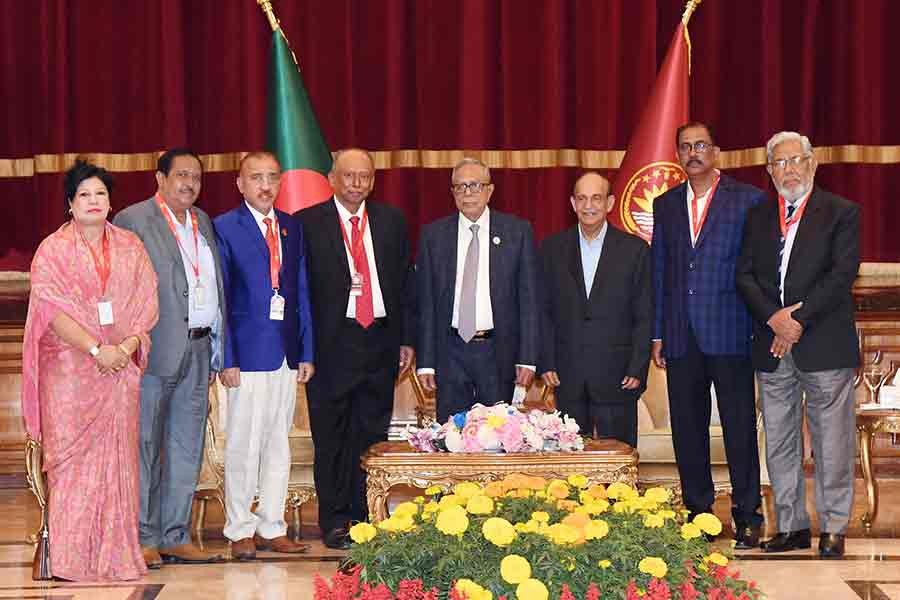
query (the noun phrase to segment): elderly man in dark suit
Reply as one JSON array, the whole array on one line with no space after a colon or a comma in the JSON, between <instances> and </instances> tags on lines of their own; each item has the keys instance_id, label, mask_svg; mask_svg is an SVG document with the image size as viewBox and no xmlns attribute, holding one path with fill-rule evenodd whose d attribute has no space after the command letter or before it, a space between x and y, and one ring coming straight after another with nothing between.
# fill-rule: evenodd
<instances>
[{"instance_id":1,"label":"elderly man in dark suit","mask_svg":"<svg viewBox=\"0 0 900 600\"><path fill-rule=\"evenodd\" d=\"M524 220L487 208L494 189L488 167L476 159L465 158L453 168L450 186L459 212L428 225L422 229L417 261L419 317L417 374L425 390L437 391L437 416L440 421L479 402L488 405L511 400L514 384L528 386L533 379L537 363L539 330L535 251L531 226Z\"/></svg>"},{"instance_id":2,"label":"elderly man in dark suit","mask_svg":"<svg viewBox=\"0 0 900 600\"><path fill-rule=\"evenodd\" d=\"M815 463L816 501L820 527L819 554L827 559L844 555L844 537L852 509L855 460L855 408L852 382L860 361L851 288L859 267L859 206L813 185L817 162L808 138L794 132L779 132L767 144L768 170L780 197L751 209L738 266L737 283L754 317L753 363L756 369L766 433L767 461L775 499L779 533L765 544L765 551L776 552L811 547L810 521L806 509L802 448L803 392Z\"/></svg>"},{"instance_id":3,"label":"elderly man in dark suit","mask_svg":"<svg viewBox=\"0 0 900 600\"><path fill-rule=\"evenodd\" d=\"M394 383L399 371L411 365L414 355L412 345L413 313L407 227L404 215L392 206L367 199L375 184L375 168L371 155L364 150L353 148L337 152L328 179L334 190L334 199L294 213L304 227L313 322L316 328L315 375L306 387L315 453L314 473L319 504L319 523L326 547L349 548L347 523L367 520L364 473L360 467L360 456L372 444L386 439L393 407Z\"/></svg>"},{"instance_id":4,"label":"elderly man in dark suit","mask_svg":"<svg viewBox=\"0 0 900 600\"><path fill-rule=\"evenodd\" d=\"M577 420L583 433L618 439L633 446L637 446L637 401L645 387L649 364L652 311L651 271L648 245L640 239L610 226L606 219L615 202L608 181L597 173L585 173L576 182L570 200L579 224L544 240L540 248L541 280L547 293L542 294L542 342L539 368L545 384L556 387L557 407Z\"/></svg>"},{"instance_id":5,"label":"elderly man in dark suit","mask_svg":"<svg viewBox=\"0 0 900 600\"><path fill-rule=\"evenodd\" d=\"M708 124L692 122L679 127L676 133L677 157L689 180L657 198L654 203L654 228L651 249L654 273L655 313L652 353L656 365L666 370L673 442L685 506L693 513L711 512L714 496L710 459L711 383L715 387L731 481L736 547L743 549L757 546L761 527L759 465L753 371L749 360L751 317L735 285L735 267L748 210L762 200L763 192L721 173L714 167L719 153Z\"/></svg>"}]
</instances>

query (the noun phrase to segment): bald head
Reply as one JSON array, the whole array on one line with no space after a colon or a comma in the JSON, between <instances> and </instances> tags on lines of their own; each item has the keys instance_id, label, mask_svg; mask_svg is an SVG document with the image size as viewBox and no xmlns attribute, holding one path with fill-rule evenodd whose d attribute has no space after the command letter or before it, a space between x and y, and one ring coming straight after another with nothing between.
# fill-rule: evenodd
<instances>
[{"instance_id":1,"label":"bald head","mask_svg":"<svg viewBox=\"0 0 900 600\"><path fill-rule=\"evenodd\" d=\"M589 172L584 174L576 180L570 200L573 209L578 219L582 234L589 239L593 239L600 231L606 222L607 214L611 211L615 201L614 196L610 193L611 189L609 181L598 173L594 172Z\"/></svg>"},{"instance_id":2,"label":"bald head","mask_svg":"<svg viewBox=\"0 0 900 600\"><path fill-rule=\"evenodd\" d=\"M328 176L329 182L334 190L336 199L350 212L354 214L358 211L362 203L368 196L374 188L374 162L370 153L360 148L348 148L337 152L334 158L332 168Z\"/></svg>"},{"instance_id":3,"label":"bald head","mask_svg":"<svg viewBox=\"0 0 900 600\"><path fill-rule=\"evenodd\" d=\"M582 174L576 181L573 188L573 195L584 194L592 195L602 188L602 194L609 194L611 189L611 185L607 179L598 173L592 171Z\"/></svg>"}]
</instances>

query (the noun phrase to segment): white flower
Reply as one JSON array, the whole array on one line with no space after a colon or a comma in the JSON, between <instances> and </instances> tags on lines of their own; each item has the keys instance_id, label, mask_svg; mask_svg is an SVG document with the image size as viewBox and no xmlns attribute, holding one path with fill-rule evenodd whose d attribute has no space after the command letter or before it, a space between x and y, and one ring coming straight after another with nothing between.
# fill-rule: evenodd
<instances>
[{"instance_id":1,"label":"white flower","mask_svg":"<svg viewBox=\"0 0 900 600\"><path fill-rule=\"evenodd\" d=\"M463 452L464 446L462 436L459 430L454 428L447 431L445 438L445 443L449 452Z\"/></svg>"},{"instance_id":2,"label":"white flower","mask_svg":"<svg viewBox=\"0 0 900 600\"><path fill-rule=\"evenodd\" d=\"M479 427L477 436L479 443L484 450L494 450L499 449L500 445L499 439L494 428L486 425L483 425Z\"/></svg>"}]
</instances>

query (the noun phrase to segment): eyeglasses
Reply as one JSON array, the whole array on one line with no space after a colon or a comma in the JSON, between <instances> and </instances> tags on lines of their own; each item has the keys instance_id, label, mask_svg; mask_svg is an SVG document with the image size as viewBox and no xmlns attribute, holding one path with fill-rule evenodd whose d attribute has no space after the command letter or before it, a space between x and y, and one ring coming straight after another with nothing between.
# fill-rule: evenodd
<instances>
[{"instance_id":1,"label":"eyeglasses","mask_svg":"<svg viewBox=\"0 0 900 600\"><path fill-rule=\"evenodd\" d=\"M183 181L200 182L201 178L201 173L197 172L184 170L176 171L173 174L176 179Z\"/></svg>"},{"instance_id":2,"label":"eyeglasses","mask_svg":"<svg viewBox=\"0 0 900 600\"><path fill-rule=\"evenodd\" d=\"M250 181L256 185L260 185L264 182L270 185L274 185L279 183L281 175L280 173L254 173L249 176Z\"/></svg>"},{"instance_id":3,"label":"eyeglasses","mask_svg":"<svg viewBox=\"0 0 900 600\"><path fill-rule=\"evenodd\" d=\"M697 153L701 154L711 150L715 146L710 142L702 141L698 141L693 143L685 142L679 144L677 148L680 153L685 154L689 154L692 150Z\"/></svg>"},{"instance_id":4,"label":"eyeglasses","mask_svg":"<svg viewBox=\"0 0 900 600\"><path fill-rule=\"evenodd\" d=\"M591 201L597 203L605 202L609 197L609 195L600 194L596 194L589 196L581 194L573 196L577 204L585 204Z\"/></svg>"},{"instance_id":5,"label":"eyeglasses","mask_svg":"<svg viewBox=\"0 0 900 600\"><path fill-rule=\"evenodd\" d=\"M492 182L464 182L453 184L450 187L453 193L457 195L462 195L466 193L475 194L481 193L483 189L492 185Z\"/></svg>"},{"instance_id":6,"label":"eyeglasses","mask_svg":"<svg viewBox=\"0 0 900 600\"><path fill-rule=\"evenodd\" d=\"M361 185L366 185L373 179L373 174L369 172L343 172L340 174L345 185L352 185L357 179Z\"/></svg>"},{"instance_id":7,"label":"eyeglasses","mask_svg":"<svg viewBox=\"0 0 900 600\"><path fill-rule=\"evenodd\" d=\"M799 167L807 162L812 157L808 153L803 155L797 155L787 158L773 160L770 164L773 168L782 171L786 169L789 164L794 167Z\"/></svg>"}]
</instances>

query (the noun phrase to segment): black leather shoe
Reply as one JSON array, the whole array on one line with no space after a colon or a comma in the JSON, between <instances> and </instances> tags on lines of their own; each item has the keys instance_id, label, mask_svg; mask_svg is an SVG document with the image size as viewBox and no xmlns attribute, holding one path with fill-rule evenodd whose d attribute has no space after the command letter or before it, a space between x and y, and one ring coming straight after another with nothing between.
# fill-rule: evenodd
<instances>
[{"instance_id":1,"label":"black leather shoe","mask_svg":"<svg viewBox=\"0 0 900 600\"><path fill-rule=\"evenodd\" d=\"M811 534L809 529L804 529L785 533L781 532L777 533L773 538L763 543L762 548L765 552L782 552L800 549L807 549L811 548Z\"/></svg>"},{"instance_id":2,"label":"black leather shoe","mask_svg":"<svg viewBox=\"0 0 900 600\"><path fill-rule=\"evenodd\" d=\"M734 548L738 550L747 550L755 548L759 545L759 541L761 530L759 525L754 526L750 525L737 525L734 538L735 542Z\"/></svg>"},{"instance_id":3,"label":"black leather shoe","mask_svg":"<svg viewBox=\"0 0 900 600\"><path fill-rule=\"evenodd\" d=\"M819 553L822 558L826 559L843 558L845 550L845 536L842 534L836 534L821 532L819 542Z\"/></svg>"},{"instance_id":4,"label":"black leather shoe","mask_svg":"<svg viewBox=\"0 0 900 600\"><path fill-rule=\"evenodd\" d=\"M347 550L351 547L348 530L342 527L329 530L323 537L323 542L326 547L339 550Z\"/></svg>"}]
</instances>

